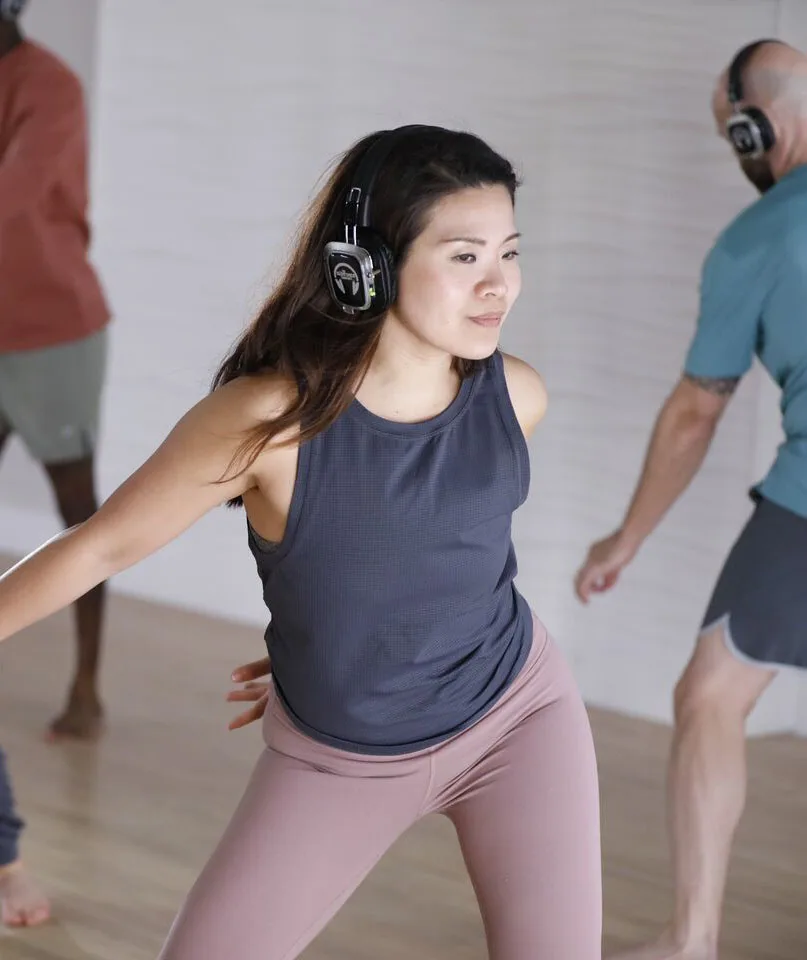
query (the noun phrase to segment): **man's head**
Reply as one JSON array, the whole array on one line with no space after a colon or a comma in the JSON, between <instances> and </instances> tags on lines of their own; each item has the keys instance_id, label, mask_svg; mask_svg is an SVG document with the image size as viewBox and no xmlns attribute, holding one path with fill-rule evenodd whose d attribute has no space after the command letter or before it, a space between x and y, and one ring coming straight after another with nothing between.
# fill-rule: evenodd
<instances>
[{"instance_id":1,"label":"man's head","mask_svg":"<svg viewBox=\"0 0 807 960\"><path fill-rule=\"evenodd\" d=\"M0 0L0 21L9 22L16 22L28 0Z\"/></svg>"},{"instance_id":2,"label":"man's head","mask_svg":"<svg viewBox=\"0 0 807 960\"><path fill-rule=\"evenodd\" d=\"M713 95L713 110L719 134L730 141L742 169L748 179L763 194L790 170L807 162L807 57L789 45L773 40L761 41L743 48L719 78Z\"/></svg>"},{"instance_id":3,"label":"man's head","mask_svg":"<svg viewBox=\"0 0 807 960\"><path fill-rule=\"evenodd\" d=\"M0 57L4 57L22 42L22 36L18 24L18 19L26 4L26 0L0 0Z\"/></svg>"}]
</instances>

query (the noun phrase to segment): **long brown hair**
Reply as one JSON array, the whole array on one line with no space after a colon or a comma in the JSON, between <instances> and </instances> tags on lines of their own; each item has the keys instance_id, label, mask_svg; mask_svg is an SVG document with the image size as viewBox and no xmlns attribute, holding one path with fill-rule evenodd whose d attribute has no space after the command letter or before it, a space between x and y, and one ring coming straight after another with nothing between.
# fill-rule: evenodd
<instances>
[{"instance_id":1,"label":"long brown hair","mask_svg":"<svg viewBox=\"0 0 807 960\"><path fill-rule=\"evenodd\" d=\"M286 270L273 292L218 369L213 380L212 390L236 378L273 371L296 386L296 395L280 415L258 426L246 439L237 457L242 465L251 465L268 443L285 432L294 429L293 443L303 443L329 427L347 408L372 359L380 337L384 316L354 317L347 315L330 299L323 264L323 252L327 241L343 239L343 206L363 156L384 131L360 139L339 160L302 219ZM390 249L399 270L412 244L427 224L430 211L443 197L469 187L505 185L514 201L519 180L511 164L473 134L423 126L400 140L387 155L374 185L371 213L372 228ZM455 358L454 367L462 379L473 372L478 362Z\"/></svg>"}]
</instances>

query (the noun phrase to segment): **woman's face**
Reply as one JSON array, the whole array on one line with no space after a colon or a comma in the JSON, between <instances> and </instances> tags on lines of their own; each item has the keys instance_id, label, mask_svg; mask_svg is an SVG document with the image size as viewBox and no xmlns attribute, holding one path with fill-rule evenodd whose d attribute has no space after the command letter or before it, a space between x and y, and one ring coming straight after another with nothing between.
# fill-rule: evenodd
<instances>
[{"instance_id":1,"label":"woman's face","mask_svg":"<svg viewBox=\"0 0 807 960\"><path fill-rule=\"evenodd\" d=\"M518 259L518 234L515 226L513 205L507 188L498 185L463 189L439 201L432 210L426 227L411 246L398 275L398 297L384 323L398 325L420 344L465 359L484 359L497 349L503 322L521 290L521 277Z\"/></svg>"}]
</instances>

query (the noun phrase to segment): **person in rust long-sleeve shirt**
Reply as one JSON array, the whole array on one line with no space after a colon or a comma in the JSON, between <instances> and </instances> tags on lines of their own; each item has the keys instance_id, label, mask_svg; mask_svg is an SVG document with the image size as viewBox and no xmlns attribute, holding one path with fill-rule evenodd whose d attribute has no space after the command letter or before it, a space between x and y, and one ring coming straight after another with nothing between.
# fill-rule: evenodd
<instances>
[{"instance_id":1,"label":"person in rust long-sleeve shirt","mask_svg":"<svg viewBox=\"0 0 807 960\"><path fill-rule=\"evenodd\" d=\"M85 521L96 509L94 458L106 361L107 326L110 316L104 293L88 255L87 126L82 85L74 73L52 53L22 36L17 20L25 0L0 0L0 451L12 433L16 433L49 477L63 522L70 528ZM51 723L51 734L87 738L97 733L102 719L97 680L104 600L103 585L75 603L78 639L77 665L64 712Z\"/></svg>"}]
</instances>

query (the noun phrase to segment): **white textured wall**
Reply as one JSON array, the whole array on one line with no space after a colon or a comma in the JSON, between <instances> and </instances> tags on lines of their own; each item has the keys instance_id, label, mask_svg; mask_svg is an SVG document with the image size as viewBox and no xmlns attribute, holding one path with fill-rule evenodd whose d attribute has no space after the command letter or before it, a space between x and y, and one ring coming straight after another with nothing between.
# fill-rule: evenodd
<instances>
[{"instance_id":1,"label":"white textured wall","mask_svg":"<svg viewBox=\"0 0 807 960\"><path fill-rule=\"evenodd\" d=\"M550 413L533 444L533 496L516 521L522 588L569 655L590 701L667 719L671 688L687 656L716 572L749 507L744 491L756 475L758 380L751 376L735 400L703 472L613 594L584 611L573 599L570 581L590 539L605 533L616 523L630 494L658 406L676 378L694 324L700 263L716 232L753 196L714 131L708 104L714 77L741 42L777 29L778 0L563 0L503 0L498 5L444 0L379 5L368 0L308 0L304 9L245 0L229 20L212 0L102 4L97 70L95 178L96 254L116 312L101 469L106 494L147 456L186 408L203 394L217 360L258 304L294 221L324 166L355 138L378 126L418 121L467 126L519 161L525 181L518 212L524 242L525 289L503 343L543 371L551 393ZM162 552L116 580L120 589L259 624L265 618L240 516L220 510ZM28 549L55 528L46 512L0 510L0 546ZM768 698L756 721L758 730L790 724L796 711L796 690L791 685Z\"/></svg>"}]
</instances>

